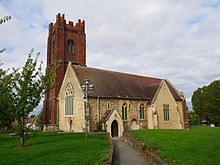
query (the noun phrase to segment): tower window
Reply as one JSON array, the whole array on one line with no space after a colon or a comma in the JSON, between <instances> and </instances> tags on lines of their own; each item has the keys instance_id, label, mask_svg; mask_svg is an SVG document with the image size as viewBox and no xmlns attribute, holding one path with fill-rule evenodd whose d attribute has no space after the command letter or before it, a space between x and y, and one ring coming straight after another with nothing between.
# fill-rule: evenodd
<instances>
[{"instance_id":1,"label":"tower window","mask_svg":"<svg viewBox=\"0 0 220 165\"><path fill-rule=\"evenodd\" d=\"M74 41L72 40L68 40L67 45L67 52L70 54L74 54Z\"/></svg>"}]
</instances>

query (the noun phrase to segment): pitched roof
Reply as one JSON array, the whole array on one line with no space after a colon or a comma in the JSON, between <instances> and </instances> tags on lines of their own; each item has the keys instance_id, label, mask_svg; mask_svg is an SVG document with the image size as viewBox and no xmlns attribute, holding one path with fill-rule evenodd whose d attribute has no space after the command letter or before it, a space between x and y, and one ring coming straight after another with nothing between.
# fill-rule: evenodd
<instances>
[{"instance_id":1,"label":"pitched roof","mask_svg":"<svg viewBox=\"0 0 220 165\"><path fill-rule=\"evenodd\" d=\"M100 121L101 123L105 123L109 118L111 115L113 111L114 110L109 110L105 111L105 112L102 117Z\"/></svg>"},{"instance_id":2,"label":"pitched roof","mask_svg":"<svg viewBox=\"0 0 220 165\"><path fill-rule=\"evenodd\" d=\"M163 79L154 78L135 75L105 70L87 67L76 65L72 65L73 68L81 84L83 84L85 80L89 80L89 84L93 84L94 86L93 91L88 95L91 97L95 97L116 98L137 99L142 99L151 100L154 96L155 95L158 88ZM172 89L171 92L176 100L178 97L181 99L178 95L174 89ZM171 84L167 87L172 88Z\"/></svg>"}]
</instances>

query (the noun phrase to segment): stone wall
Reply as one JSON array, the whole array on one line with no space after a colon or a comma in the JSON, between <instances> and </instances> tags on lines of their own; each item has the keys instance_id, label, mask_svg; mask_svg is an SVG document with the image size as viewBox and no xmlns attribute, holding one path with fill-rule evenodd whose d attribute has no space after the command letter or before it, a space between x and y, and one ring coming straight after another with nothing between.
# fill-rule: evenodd
<instances>
[{"instance_id":1,"label":"stone wall","mask_svg":"<svg viewBox=\"0 0 220 165\"><path fill-rule=\"evenodd\" d=\"M99 122L102 117L107 110L110 110L117 109L121 116L122 116L122 106L125 102L127 106L127 120L124 121L124 128L127 128L127 130L130 130L131 128L132 121L136 120L139 129L147 128L148 127L147 114L147 101L145 100L141 100L121 99L115 99L97 98L89 98L88 105L89 103L90 119L90 129L91 131L95 131L96 127L96 123ZM144 110L145 108L144 115L144 119L140 119L140 106L143 102L144 106ZM108 108L108 104L110 105Z\"/></svg>"}]
</instances>

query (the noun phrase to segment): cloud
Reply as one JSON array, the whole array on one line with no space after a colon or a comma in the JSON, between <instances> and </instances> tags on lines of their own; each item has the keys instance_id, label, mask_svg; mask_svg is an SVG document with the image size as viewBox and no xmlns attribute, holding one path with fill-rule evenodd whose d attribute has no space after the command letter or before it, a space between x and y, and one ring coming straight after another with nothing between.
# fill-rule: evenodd
<instances>
[{"instance_id":1,"label":"cloud","mask_svg":"<svg viewBox=\"0 0 220 165\"><path fill-rule=\"evenodd\" d=\"M0 45L8 50L0 56L6 67L19 66L23 64L31 48L35 48L35 52L41 51L40 60L46 61L46 53L48 24L55 21L55 17L58 12L66 13L66 19L76 22L78 18L86 20L87 48L87 65L94 67L123 72L168 79L180 90L184 92L187 99L188 105L190 105L190 99L193 91L202 86L208 84L212 81L220 78L220 21L220 6L218 1L207 1L203 0L193 1L160 0L150 1L143 0L135 1L129 0L107 1L98 0L96 1L89 0L75 1L66 0L62 1L54 0L53 1L37 0L30 1L26 0L22 0L18 2L14 0L0 2L0 15L10 15L14 18L0 27Z\"/></svg>"}]
</instances>

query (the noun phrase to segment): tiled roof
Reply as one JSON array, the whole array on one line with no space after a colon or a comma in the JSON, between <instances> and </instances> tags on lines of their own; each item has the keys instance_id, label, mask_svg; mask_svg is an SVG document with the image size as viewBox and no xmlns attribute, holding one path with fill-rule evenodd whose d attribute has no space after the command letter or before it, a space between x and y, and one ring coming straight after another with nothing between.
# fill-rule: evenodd
<instances>
[{"instance_id":1,"label":"tiled roof","mask_svg":"<svg viewBox=\"0 0 220 165\"><path fill-rule=\"evenodd\" d=\"M101 123L105 123L108 119L112 113L114 111L112 110L109 110L105 111L105 112L102 117L100 121Z\"/></svg>"},{"instance_id":2,"label":"tiled roof","mask_svg":"<svg viewBox=\"0 0 220 165\"><path fill-rule=\"evenodd\" d=\"M163 79L154 78L135 75L117 72L110 71L99 69L87 67L76 65L72 65L73 69L74 69L81 84L83 84L85 80L89 80L89 84L93 84L94 86L93 91L88 95L91 97L95 97L116 98L137 99L142 99L151 100L155 95L158 88L160 84ZM176 100L178 97L181 99L171 85L168 85L169 88L172 88L171 92Z\"/></svg>"}]
</instances>

